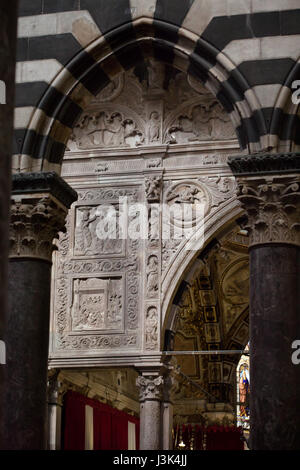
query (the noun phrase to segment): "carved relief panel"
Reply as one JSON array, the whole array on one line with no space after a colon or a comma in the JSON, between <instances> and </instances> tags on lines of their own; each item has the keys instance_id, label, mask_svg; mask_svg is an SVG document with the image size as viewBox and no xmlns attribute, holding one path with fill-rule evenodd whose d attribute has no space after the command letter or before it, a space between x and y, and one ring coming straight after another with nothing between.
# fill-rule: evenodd
<instances>
[{"instance_id":1,"label":"carved relief panel","mask_svg":"<svg viewBox=\"0 0 300 470\"><path fill-rule=\"evenodd\" d=\"M79 198L68 215L67 232L60 237L53 267L54 274L52 316L54 334L51 339L50 356L61 355L63 351L68 356L79 350L82 357L89 352L95 353L112 349L119 350L138 349L142 347L140 336L141 321L142 281L141 267L142 263L141 252L142 240L120 239L118 220L119 198L127 197L130 204L136 202L140 198L138 186L112 189L100 188L91 188L78 191ZM109 217L115 223L107 225L116 229L116 238L109 236L104 240L99 230L105 230ZM107 213L108 209L112 210L112 214Z\"/></svg>"},{"instance_id":2,"label":"carved relief panel","mask_svg":"<svg viewBox=\"0 0 300 470\"><path fill-rule=\"evenodd\" d=\"M120 223L119 205L113 201L105 201L105 204L97 205L81 205L76 207L75 214L74 245L74 256L101 256L106 255L125 256L125 240L119 237L121 228Z\"/></svg>"},{"instance_id":3,"label":"carved relief panel","mask_svg":"<svg viewBox=\"0 0 300 470\"><path fill-rule=\"evenodd\" d=\"M165 66L153 60L149 60L142 70L132 69L125 73L121 74L110 82L91 103L74 128L67 147L69 151L77 151L86 149L127 147L132 148L143 146L162 144L182 144L213 140L222 140L235 139L236 135L229 117L215 97L196 80L190 76L172 69L167 70Z\"/></svg>"},{"instance_id":4,"label":"carved relief panel","mask_svg":"<svg viewBox=\"0 0 300 470\"><path fill-rule=\"evenodd\" d=\"M106 331L121 330L124 322L123 308L124 290L122 278L111 278L107 279L99 278L89 278L85 279L73 279L72 286L73 293L72 298L71 317L72 331Z\"/></svg>"}]
</instances>

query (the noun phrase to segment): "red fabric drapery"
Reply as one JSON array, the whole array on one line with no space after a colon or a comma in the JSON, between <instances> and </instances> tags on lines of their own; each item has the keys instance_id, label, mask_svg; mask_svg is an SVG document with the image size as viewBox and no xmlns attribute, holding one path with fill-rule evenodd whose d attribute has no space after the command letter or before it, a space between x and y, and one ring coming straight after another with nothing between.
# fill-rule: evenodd
<instances>
[{"instance_id":1,"label":"red fabric drapery","mask_svg":"<svg viewBox=\"0 0 300 470\"><path fill-rule=\"evenodd\" d=\"M139 449L139 419L132 416L122 411L116 409L106 404L100 403L99 401L88 398L76 392L67 392L65 402L65 418L64 441L64 448L67 450L84 450L85 444L85 406L87 405L93 408L94 450L128 450L128 422L133 422L136 426L136 448Z\"/></svg>"},{"instance_id":2,"label":"red fabric drapery","mask_svg":"<svg viewBox=\"0 0 300 470\"><path fill-rule=\"evenodd\" d=\"M189 449L197 450L244 450L243 432L241 427L229 426L213 426L203 427L199 425L193 425L190 424L178 426L174 430L174 435L177 436L177 449L180 440L182 440L185 445L184 450L191 450Z\"/></svg>"},{"instance_id":3,"label":"red fabric drapery","mask_svg":"<svg viewBox=\"0 0 300 470\"><path fill-rule=\"evenodd\" d=\"M65 398L65 414L64 425L65 429L64 438L64 450L84 450L85 446L85 404L84 400L79 400L77 394L68 392Z\"/></svg>"}]
</instances>

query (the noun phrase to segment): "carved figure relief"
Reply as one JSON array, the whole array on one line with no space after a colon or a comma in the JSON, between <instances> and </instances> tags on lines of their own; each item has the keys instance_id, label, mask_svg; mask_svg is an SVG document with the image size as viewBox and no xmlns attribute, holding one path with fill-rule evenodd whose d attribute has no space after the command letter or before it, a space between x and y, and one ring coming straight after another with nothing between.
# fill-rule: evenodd
<instances>
[{"instance_id":1,"label":"carved figure relief","mask_svg":"<svg viewBox=\"0 0 300 470\"><path fill-rule=\"evenodd\" d=\"M148 202L157 202L160 200L161 182L161 177L151 176L145 178L145 190L146 198Z\"/></svg>"},{"instance_id":2,"label":"carved figure relief","mask_svg":"<svg viewBox=\"0 0 300 470\"><path fill-rule=\"evenodd\" d=\"M151 349L156 349L158 341L158 317L157 308L154 306L150 306L147 310L146 316L145 335L145 348L146 350Z\"/></svg>"},{"instance_id":3,"label":"carved figure relief","mask_svg":"<svg viewBox=\"0 0 300 470\"><path fill-rule=\"evenodd\" d=\"M151 255L148 257L146 270L147 276L147 293L148 297L153 297L158 291L158 257L155 255Z\"/></svg>"},{"instance_id":4,"label":"carved figure relief","mask_svg":"<svg viewBox=\"0 0 300 470\"><path fill-rule=\"evenodd\" d=\"M165 66L153 59L149 59L143 72L138 76L133 69L121 74L107 85L91 103L86 111L74 128L67 146L68 151L78 151L82 149L101 148L132 147L162 143L180 144L198 142L205 140L220 140L236 138L230 118L212 94L199 83L195 86L194 82L183 73L166 72Z\"/></svg>"},{"instance_id":5,"label":"carved figure relief","mask_svg":"<svg viewBox=\"0 0 300 470\"><path fill-rule=\"evenodd\" d=\"M122 288L120 279L108 279L91 278L87 279L75 279L73 283L73 302L71 311L72 321L72 331L89 330L121 329L122 324Z\"/></svg>"},{"instance_id":6,"label":"carved figure relief","mask_svg":"<svg viewBox=\"0 0 300 470\"><path fill-rule=\"evenodd\" d=\"M89 115L85 114L74 128L68 146L69 150L109 147L132 146L139 146L144 140L144 134L135 120L121 112L116 111L112 112L108 111L103 111Z\"/></svg>"},{"instance_id":7,"label":"carved figure relief","mask_svg":"<svg viewBox=\"0 0 300 470\"><path fill-rule=\"evenodd\" d=\"M149 142L151 143L158 142L160 138L160 117L158 112L156 111L152 111L150 115L149 122Z\"/></svg>"},{"instance_id":8,"label":"carved figure relief","mask_svg":"<svg viewBox=\"0 0 300 470\"><path fill-rule=\"evenodd\" d=\"M203 216L208 212L210 205L209 194L204 187L205 186L191 180L176 183L167 190L165 194L165 200L169 207L170 213L164 219L175 225L181 226L187 229L193 224L195 228L197 223L203 221Z\"/></svg>"},{"instance_id":9,"label":"carved figure relief","mask_svg":"<svg viewBox=\"0 0 300 470\"><path fill-rule=\"evenodd\" d=\"M76 212L75 238L74 241L74 254L79 256L90 255L117 254L122 254L124 247L124 240L120 239L119 234L119 221L118 206L98 205L100 206L83 206L77 207Z\"/></svg>"},{"instance_id":10,"label":"carved figure relief","mask_svg":"<svg viewBox=\"0 0 300 470\"><path fill-rule=\"evenodd\" d=\"M223 138L235 138L235 134L230 119L221 106L216 100L210 100L210 102L202 103L184 109L182 114L179 114L167 128L164 139L165 143L175 144L190 143L205 140L215 140Z\"/></svg>"},{"instance_id":11,"label":"carved figure relief","mask_svg":"<svg viewBox=\"0 0 300 470\"><path fill-rule=\"evenodd\" d=\"M118 247L118 244L106 245L107 240L98 240L99 223L103 228L102 216L108 217L106 208L118 203L120 197L127 197L130 203L135 202L138 194L138 188L96 188L78 190L79 198L67 219L67 234L61 234L54 260L54 297L52 317L55 327L55 333L51 339L51 355L60 354L64 351L69 356L73 354L84 356L88 351L131 349L140 348L142 344L139 333L140 291L141 278L138 253L140 249L140 240L127 241L123 240L124 245Z\"/></svg>"}]
</instances>

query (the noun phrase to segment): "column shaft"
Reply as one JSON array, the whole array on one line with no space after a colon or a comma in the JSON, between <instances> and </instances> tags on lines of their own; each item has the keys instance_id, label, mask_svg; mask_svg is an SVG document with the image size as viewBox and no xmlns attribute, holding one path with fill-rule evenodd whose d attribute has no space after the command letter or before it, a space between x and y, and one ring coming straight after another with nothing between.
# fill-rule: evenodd
<instances>
[{"instance_id":1,"label":"column shaft","mask_svg":"<svg viewBox=\"0 0 300 470\"><path fill-rule=\"evenodd\" d=\"M245 211L246 217L242 227L248 231L250 250L250 436L250 448L254 450L295 450L300 448L300 366L292 362L293 350L292 346L295 340L300 340L300 322L299 309L300 301L300 180L300 154L290 153L288 154L258 154L246 156L231 157L228 162L237 179L238 186L237 195Z\"/></svg>"},{"instance_id":2,"label":"column shaft","mask_svg":"<svg viewBox=\"0 0 300 470\"><path fill-rule=\"evenodd\" d=\"M36 259L18 259L12 258L9 263L9 314L5 336L7 347L7 362L6 366L7 374L4 393L6 406L1 422L5 430L2 445L4 449L43 449L46 445L46 402L48 345L49 331L50 285L51 265L47 261Z\"/></svg>"},{"instance_id":3,"label":"column shaft","mask_svg":"<svg viewBox=\"0 0 300 470\"><path fill-rule=\"evenodd\" d=\"M143 431L141 434L140 446L141 450L156 450L160 449L160 413L161 415L160 406L161 406L160 401L156 400L146 400L141 406L143 407L143 411L141 417L143 420L143 424L141 421L141 428Z\"/></svg>"},{"instance_id":4,"label":"column shaft","mask_svg":"<svg viewBox=\"0 0 300 470\"><path fill-rule=\"evenodd\" d=\"M14 96L15 86L15 60L17 28L17 0L13 0L9 2L0 2L0 94L0 448L4 430L1 425L1 417L6 407L5 401L1 398L6 381L7 374L5 365L6 359L5 330L7 311L8 271L9 235L9 214L11 183L11 163L13 135Z\"/></svg>"},{"instance_id":5,"label":"column shaft","mask_svg":"<svg viewBox=\"0 0 300 470\"><path fill-rule=\"evenodd\" d=\"M253 246L250 251L250 356L251 384L250 404L251 420L251 449L300 449L300 366L293 364L291 358L293 351L291 347L293 341L300 338L300 317L299 313L300 297L300 247L289 245L277 245L273 244Z\"/></svg>"},{"instance_id":6,"label":"column shaft","mask_svg":"<svg viewBox=\"0 0 300 470\"><path fill-rule=\"evenodd\" d=\"M9 293L8 309L4 332L7 359L0 389L0 406L1 410L0 429L0 448L6 450L45 449L47 441L47 379L49 328L51 261L53 246L53 241L64 228L67 210L76 198L76 193L54 172L16 174L13 177L12 198L10 224Z\"/></svg>"}]
</instances>

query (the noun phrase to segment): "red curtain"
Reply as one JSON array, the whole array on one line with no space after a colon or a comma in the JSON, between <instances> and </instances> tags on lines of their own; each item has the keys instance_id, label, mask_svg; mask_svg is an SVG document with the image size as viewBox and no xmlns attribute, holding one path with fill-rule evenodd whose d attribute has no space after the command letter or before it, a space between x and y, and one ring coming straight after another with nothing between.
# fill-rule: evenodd
<instances>
[{"instance_id":1,"label":"red curtain","mask_svg":"<svg viewBox=\"0 0 300 470\"><path fill-rule=\"evenodd\" d=\"M84 450L85 446L85 401L81 399L81 395L71 392L67 392L65 399L65 409L64 430L65 428L64 437L64 450Z\"/></svg>"},{"instance_id":2,"label":"red curtain","mask_svg":"<svg viewBox=\"0 0 300 470\"><path fill-rule=\"evenodd\" d=\"M96 407L93 412L94 436L94 450L102 450L100 449L110 450L112 449L111 445L112 425L111 419L111 415L110 411L101 410L100 408Z\"/></svg>"},{"instance_id":3,"label":"red curtain","mask_svg":"<svg viewBox=\"0 0 300 470\"><path fill-rule=\"evenodd\" d=\"M244 450L243 436L242 429L231 426L209 426L206 430L206 450Z\"/></svg>"},{"instance_id":4,"label":"red curtain","mask_svg":"<svg viewBox=\"0 0 300 470\"><path fill-rule=\"evenodd\" d=\"M139 419L96 400L90 399L76 392L67 392L65 400L65 418L64 441L64 448L68 450L84 450L85 444L85 406L88 405L93 408L94 450L128 450L128 421L133 422L136 426L136 448L139 449Z\"/></svg>"}]
</instances>

